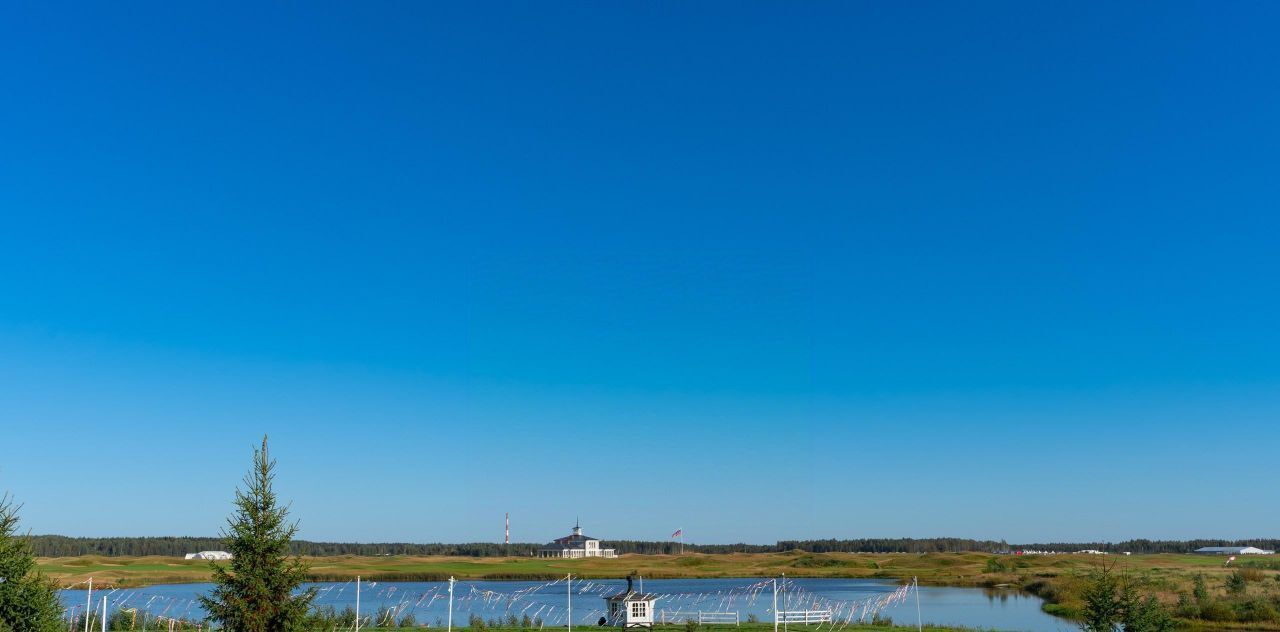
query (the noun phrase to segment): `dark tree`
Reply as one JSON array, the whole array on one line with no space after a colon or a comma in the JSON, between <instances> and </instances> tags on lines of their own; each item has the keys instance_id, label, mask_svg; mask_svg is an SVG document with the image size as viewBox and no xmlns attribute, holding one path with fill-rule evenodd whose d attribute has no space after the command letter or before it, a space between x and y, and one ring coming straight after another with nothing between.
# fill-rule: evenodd
<instances>
[{"instance_id":1,"label":"dark tree","mask_svg":"<svg viewBox=\"0 0 1280 632\"><path fill-rule=\"evenodd\" d=\"M306 576L307 567L290 553L290 542L297 529L297 523L287 523L288 508L279 504L272 488L275 462L269 458L266 436L260 450L255 450L252 469L244 479L245 489L236 491L235 511L223 533L223 545L234 558L226 565L211 562L215 587L208 596L199 599L211 618L229 632L288 632L304 629L310 605L315 596L314 589L298 592Z\"/></svg>"},{"instance_id":2,"label":"dark tree","mask_svg":"<svg viewBox=\"0 0 1280 632\"><path fill-rule=\"evenodd\" d=\"M1081 627L1085 632L1114 632L1122 616L1123 606L1118 592L1119 584L1110 566L1104 564L1090 574L1090 580L1083 593L1084 606Z\"/></svg>"},{"instance_id":3,"label":"dark tree","mask_svg":"<svg viewBox=\"0 0 1280 632\"><path fill-rule=\"evenodd\" d=\"M35 560L28 542L17 535L19 508L8 495L0 496L0 629L12 632L56 632L64 628L61 616L63 610L58 600L55 586L36 569Z\"/></svg>"},{"instance_id":4,"label":"dark tree","mask_svg":"<svg viewBox=\"0 0 1280 632\"><path fill-rule=\"evenodd\" d=\"M1167 608L1153 595L1140 596L1134 589L1127 589L1124 594L1121 622L1124 632L1170 632L1175 629L1175 623Z\"/></svg>"}]
</instances>

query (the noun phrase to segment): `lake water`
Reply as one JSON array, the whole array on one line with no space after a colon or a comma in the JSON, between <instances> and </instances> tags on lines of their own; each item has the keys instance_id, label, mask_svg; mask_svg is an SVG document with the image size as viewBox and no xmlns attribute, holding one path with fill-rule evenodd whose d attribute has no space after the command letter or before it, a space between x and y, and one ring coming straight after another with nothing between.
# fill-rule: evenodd
<instances>
[{"instance_id":1,"label":"lake water","mask_svg":"<svg viewBox=\"0 0 1280 632\"><path fill-rule=\"evenodd\" d=\"M923 622L988 629L1051 632L1074 630L1076 626L1040 611L1041 599L1012 591L997 591L975 588L923 587L919 589L919 607ZM736 612L745 623L749 614L772 622L773 588L769 579L717 579L645 580L644 591L661 595L656 605L659 618L674 622L697 617L698 612ZM487 581L458 581L454 589L454 623L464 625L472 613L490 620L511 614L542 618L546 626L564 626L568 613L565 581L553 582ZM838 618L836 627L853 612L853 620L871 609L863 607L893 593L899 586L891 582L865 579L790 579L780 594L780 610L833 610ZM397 608L400 616L412 612L420 624L443 625L448 613L448 582L366 582L361 584L360 609L363 618L382 608ZM107 594L109 609L135 607L153 614L188 619L203 618L195 597L210 590L211 584L176 584L94 592L94 608L100 608L100 595ZM575 580L572 586L573 625L593 626L604 613L604 597L625 590L625 580ZM356 604L355 582L308 584L318 589L317 605L342 609ZM911 624L917 621L916 594L912 593L879 611L899 624ZM78 614L85 608L85 590L65 590L60 592L64 605Z\"/></svg>"}]
</instances>

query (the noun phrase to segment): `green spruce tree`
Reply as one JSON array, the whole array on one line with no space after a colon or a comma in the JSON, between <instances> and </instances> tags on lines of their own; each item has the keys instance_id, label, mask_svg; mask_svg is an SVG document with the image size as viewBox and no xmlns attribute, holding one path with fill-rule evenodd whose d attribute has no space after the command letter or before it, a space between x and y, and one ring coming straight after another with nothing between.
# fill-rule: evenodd
<instances>
[{"instance_id":1,"label":"green spruce tree","mask_svg":"<svg viewBox=\"0 0 1280 632\"><path fill-rule=\"evenodd\" d=\"M63 610L57 598L56 586L36 569L35 560L27 540L17 534L19 506L7 495L0 496L0 629L9 632L58 632L64 627L61 617Z\"/></svg>"},{"instance_id":2,"label":"green spruce tree","mask_svg":"<svg viewBox=\"0 0 1280 632\"><path fill-rule=\"evenodd\" d=\"M1193 583L1193 595L1195 600L1198 605L1205 606L1209 599L1209 595L1205 580L1204 573L1198 573L1194 576Z\"/></svg>"},{"instance_id":3,"label":"green spruce tree","mask_svg":"<svg viewBox=\"0 0 1280 632\"><path fill-rule=\"evenodd\" d=\"M1081 629L1087 632L1112 632L1116 630L1122 614L1123 604L1118 594L1119 584L1110 567L1104 563L1090 575L1090 580L1082 594L1084 605Z\"/></svg>"},{"instance_id":4,"label":"green spruce tree","mask_svg":"<svg viewBox=\"0 0 1280 632\"><path fill-rule=\"evenodd\" d=\"M287 523L288 508L279 504L272 488L276 463L268 457L267 439L264 435L261 450L255 450L252 469L244 480L245 490L237 489L235 501L236 510L223 533L224 545L234 558L226 565L211 563L215 588L200 601L212 619L228 632L291 632L304 629L311 603L315 597L314 589L298 591L306 576L307 568L298 558L290 556L290 542L297 530L297 523Z\"/></svg>"}]
</instances>

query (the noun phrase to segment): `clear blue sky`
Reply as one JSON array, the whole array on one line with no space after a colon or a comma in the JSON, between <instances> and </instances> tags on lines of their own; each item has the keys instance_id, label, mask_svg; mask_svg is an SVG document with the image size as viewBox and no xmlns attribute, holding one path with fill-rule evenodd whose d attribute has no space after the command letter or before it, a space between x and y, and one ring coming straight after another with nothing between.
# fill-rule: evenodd
<instances>
[{"instance_id":1,"label":"clear blue sky","mask_svg":"<svg viewBox=\"0 0 1280 632\"><path fill-rule=\"evenodd\" d=\"M35 532L80 535L216 534L256 441L268 432L281 467L278 486L310 540L500 541L503 512L511 511L515 540L550 540L581 517L588 533L608 538L662 539L682 525L691 542L770 542L782 538L945 535L1033 540L1276 536L1280 375L1280 49L1277 3L624 3L7 4L0 11L0 486L25 503L24 524Z\"/></svg>"}]
</instances>

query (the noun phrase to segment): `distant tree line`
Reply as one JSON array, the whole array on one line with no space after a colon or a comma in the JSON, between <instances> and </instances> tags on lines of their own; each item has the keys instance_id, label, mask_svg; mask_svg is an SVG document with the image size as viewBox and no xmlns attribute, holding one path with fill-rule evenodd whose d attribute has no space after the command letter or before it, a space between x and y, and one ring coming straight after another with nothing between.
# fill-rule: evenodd
<instances>
[{"instance_id":1,"label":"distant tree line","mask_svg":"<svg viewBox=\"0 0 1280 632\"><path fill-rule=\"evenodd\" d=\"M1247 540L1207 539L1181 540L1155 540L1139 539L1116 542L1059 543L1048 543L1017 545L1017 549L1047 550L1054 551L1074 551L1090 549L1116 553L1127 552L1138 554L1161 553L1187 553L1203 547L1212 547L1251 546L1264 549L1275 550L1280 547L1280 538L1260 538Z\"/></svg>"},{"instance_id":2,"label":"distant tree line","mask_svg":"<svg viewBox=\"0 0 1280 632\"><path fill-rule=\"evenodd\" d=\"M1008 552L1022 549L1061 551L1065 552L1090 549L1112 552L1153 553L1183 553L1207 546L1254 546L1272 550L1280 548L1280 539L1230 540L1130 540L1118 542L1095 542L1010 544L1004 541L951 538L867 538L863 539L786 540L771 545L747 544L685 544L685 551L708 554L785 552L795 550L818 553L836 552L881 553ZM222 539L213 537L133 537L81 538L53 535L28 536L32 550L39 557L66 557L84 555L125 556L181 556L187 553L222 549ZM546 544L540 543L514 543L508 546L500 543L348 543L296 541L290 543L291 554L309 556L445 555L474 557L529 556ZM674 554L680 550L677 542L619 540L602 542L602 546L615 549L621 554Z\"/></svg>"}]
</instances>

